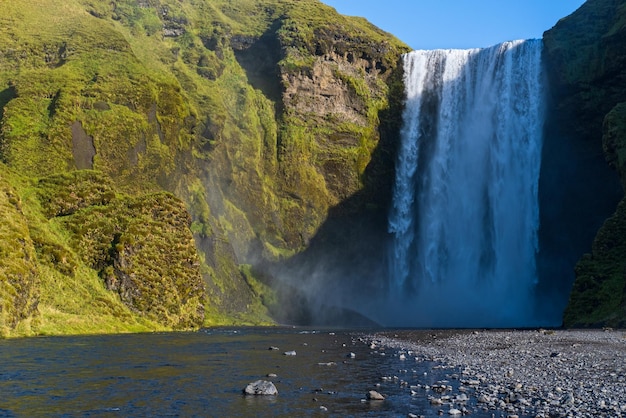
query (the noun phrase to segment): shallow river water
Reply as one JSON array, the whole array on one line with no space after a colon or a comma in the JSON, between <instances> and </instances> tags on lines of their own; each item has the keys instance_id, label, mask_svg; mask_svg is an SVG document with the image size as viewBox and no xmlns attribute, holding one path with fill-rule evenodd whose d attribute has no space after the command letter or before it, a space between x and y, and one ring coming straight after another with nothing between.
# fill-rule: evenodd
<instances>
[{"instance_id":1,"label":"shallow river water","mask_svg":"<svg viewBox=\"0 0 626 418\"><path fill-rule=\"evenodd\" d=\"M0 416L73 416L110 417L145 416L217 417L382 416L407 417L410 413L427 417L439 416L441 406L431 406L426 391L411 394L410 385L434 385L452 371L438 369L431 363L402 360L392 349L383 355L374 352L360 339L362 332L283 328L220 328L191 333L167 333L65 337L46 337L0 341ZM274 397L242 396L242 389L249 383L259 379L272 380L280 393ZM366 393L372 388L386 395L385 401L365 401ZM472 417L491 417L491 413L473 410ZM295 357L283 354L292 350L296 352ZM265 377L272 372L276 377Z\"/></svg>"}]
</instances>

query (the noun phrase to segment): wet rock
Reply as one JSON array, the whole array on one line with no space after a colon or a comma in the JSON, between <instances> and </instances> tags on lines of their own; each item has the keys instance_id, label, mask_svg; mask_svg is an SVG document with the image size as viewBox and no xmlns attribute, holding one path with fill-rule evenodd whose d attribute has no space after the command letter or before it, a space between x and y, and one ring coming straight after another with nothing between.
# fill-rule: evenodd
<instances>
[{"instance_id":1,"label":"wet rock","mask_svg":"<svg viewBox=\"0 0 626 418\"><path fill-rule=\"evenodd\" d=\"M272 382L263 380L258 380L249 384L243 389L244 395L263 396L273 396L278 394L277 388Z\"/></svg>"},{"instance_id":2,"label":"wet rock","mask_svg":"<svg viewBox=\"0 0 626 418\"><path fill-rule=\"evenodd\" d=\"M372 390L371 390L367 393L366 398L369 400L376 400L376 401L380 400L384 400L385 398L383 395L376 391Z\"/></svg>"},{"instance_id":3,"label":"wet rock","mask_svg":"<svg viewBox=\"0 0 626 418\"><path fill-rule=\"evenodd\" d=\"M296 356L296 351L292 350L290 351L288 351L284 352L284 355L289 356Z\"/></svg>"},{"instance_id":4,"label":"wet rock","mask_svg":"<svg viewBox=\"0 0 626 418\"><path fill-rule=\"evenodd\" d=\"M598 330L575 331L571 330L555 331L550 332L524 331L500 331L472 333L461 333L447 337L444 343L440 340L410 342L379 336L365 341L366 345L374 344L380 349L385 347L399 350L398 353L412 351L420 361L433 361L439 363L432 369L458 368L461 386L457 389L460 393L465 392L477 402L470 412L464 407L459 396L447 396L451 387L444 381L439 381L430 387L426 384L419 387L420 391L431 389L438 396L428 397L436 408L440 401L445 405L459 408L463 414L493 410L495 416L531 416L539 418L577 416L626 416L626 334L622 331L605 332ZM410 396L419 396L418 386L410 386ZM395 377L386 377L383 382L396 381ZM439 414L447 415L448 410L444 408Z\"/></svg>"},{"instance_id":5,"label":"wet rock","mask_svg":"<svg viewBox=\"0 0 626 418\"><path fill-rule=\"evenodd\" d=\"M458 395L457 395L455 399L456 402L467 402L469 399L467 395L463 393Z\"/></svg>"}]
</instances>

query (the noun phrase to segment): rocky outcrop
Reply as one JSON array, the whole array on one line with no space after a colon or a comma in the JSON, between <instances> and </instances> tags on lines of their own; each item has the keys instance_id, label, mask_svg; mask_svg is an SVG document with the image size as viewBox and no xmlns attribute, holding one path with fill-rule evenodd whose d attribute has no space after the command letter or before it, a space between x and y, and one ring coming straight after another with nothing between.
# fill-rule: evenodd
<instances>
[{"instance_id":1,"label":"rocky outcrop","mask_svg":"<svg viewBox=\"0 0 626 418\"><path fill-rule=\"evenodd\" d=\"M569 226L569 231L583 231L595 222L599 228L601 221L591 219L603 215L609 217L608 208L612 211L624 192L615 185L620 177L624 188L624 166L626 114L623 103L626 99L626 31L623 23L626 19L626 10L621 0L589 0L572 15L562 20L544 35L546 59L554 96L554 106L551 124L553 136L565 137L569 142L562 149L570 151L564 155L570 160L561 172L573 174L561 184L562 189L578 189L561 200L571 208L561 214L577 212ZM575 269L576 277L564 318L565 326L624 326L626 318L625 302L626 298L626 236L623 232L626 215L623 201L599 230L589 253L582 257ZM615 171L607 173L607 164ZM572 232L564 232L569 237L573 237ZM548 142L547 148L555 147ZM557 224L560 219L551 219Z\"/></svg>"}]
</instances>

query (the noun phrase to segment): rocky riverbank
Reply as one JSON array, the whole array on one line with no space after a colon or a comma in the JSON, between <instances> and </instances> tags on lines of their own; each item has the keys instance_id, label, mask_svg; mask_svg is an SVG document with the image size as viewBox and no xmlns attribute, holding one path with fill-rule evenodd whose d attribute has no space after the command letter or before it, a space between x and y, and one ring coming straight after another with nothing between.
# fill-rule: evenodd
<instances>
[{"instance_id":1,"label":"rocky riverbank","mask_svg":"<svg viewBox=\"0 0 626 418\"><path fill-rule=\"evenodd\" d=\"M440 414L468 414L493 411L493 416L570 417L626 417L626 331L602 330L539 330L535 331L480 331L442 332L408 331L370 335L365 339L374 353L390 355L390 348L394 351L393 355L409 360L435 362L438 368L450 369L447 379L432 385L413 384L409 382L398 382L414 394L424 390L432 405L440 405Z\"/></svg>"}]
</instances>

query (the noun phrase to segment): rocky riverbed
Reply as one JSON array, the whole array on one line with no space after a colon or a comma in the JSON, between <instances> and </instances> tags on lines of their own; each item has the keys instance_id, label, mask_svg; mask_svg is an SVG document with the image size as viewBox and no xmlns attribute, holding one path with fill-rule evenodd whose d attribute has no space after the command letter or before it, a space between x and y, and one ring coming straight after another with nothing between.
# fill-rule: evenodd
<instances>
[{"instance_id":1,"label":"rocky riverbed","mask_svg":"<svg viewBox=\"0 0 626 418\"><path fill-rule=\"evenodd\" d=\"M423 393L429 397L431 405L440 407L439 413L449 415L494 411L492 416L569 417L626 417L626 331L602 330L536 330L532 331L435 331L428 333L421 331L407 331L369 335L363 339L370 347L373 354L398 356L408 362L435 361L435 368L449 369L446 379L430 385L412 384L392 376L382 376L381 380L394 379L417 397Z\"/></svg>"}]
</instances>

